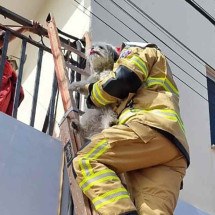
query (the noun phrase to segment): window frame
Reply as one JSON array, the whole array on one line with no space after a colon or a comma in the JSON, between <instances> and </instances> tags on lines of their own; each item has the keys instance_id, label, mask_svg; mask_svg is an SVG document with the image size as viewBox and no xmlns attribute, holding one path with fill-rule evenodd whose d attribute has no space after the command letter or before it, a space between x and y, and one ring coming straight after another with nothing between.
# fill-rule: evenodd
<instances>
[{"instance_id":1,"label":"window frame","mask_svg":"<svg viewBox=\"0 0 215 215\"><path fill-rule=\"evenodd\" d=\"M207 82L208 100L209 115L210 125L210 130L211 144L211 148L215 149L215 70L214 70L210 67L207 64L206 66L206 74Z\"/></svg>"}]
</instances>

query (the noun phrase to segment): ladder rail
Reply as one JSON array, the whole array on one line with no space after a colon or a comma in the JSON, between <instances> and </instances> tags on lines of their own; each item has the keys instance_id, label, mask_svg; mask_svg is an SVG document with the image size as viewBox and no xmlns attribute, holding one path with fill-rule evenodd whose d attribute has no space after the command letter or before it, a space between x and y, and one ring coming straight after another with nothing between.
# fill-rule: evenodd
<instances>
[{"instance_id":1,"label":"ladder rail","mask_svg":"<svg viewBox=\"0 0 215 215\"><path fill-rule=\"evenodd\" d=\"M64 147L65 157L66 158L68 177L69 175L70 188L75 208L75 214L78 215L80 214L85 215L92 215L97 213L91 210L91 206L87 197L83 194L74 178L72 167L71 165L73 156L77 153L81 146L81 142L79 136L75 134L70 125L72 119L78 119L78 114L72 110L67 116L60 127L60 138L62 143ZM53 57L54 61L56 74L59 88L61 94L64 110L66 113L71 107L76 109L75 101L68 91L68 82L66 66L65 62L64 57L61 50L61 43L59 38L57 29L55 21L53 15L49 14L46 21L47 23L47 28Z\"/></svg>"}]
</instances>

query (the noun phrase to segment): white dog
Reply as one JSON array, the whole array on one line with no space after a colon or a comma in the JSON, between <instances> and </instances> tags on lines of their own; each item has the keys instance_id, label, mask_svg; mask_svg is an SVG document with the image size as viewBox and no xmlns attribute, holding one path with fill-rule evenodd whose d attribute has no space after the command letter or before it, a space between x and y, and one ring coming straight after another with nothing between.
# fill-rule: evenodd
<instances>
[{"instance_id":1,"label":"white dog","mask_svg":"<svg viewBox=\"0 0 215 215\"><path fill-rule=\"evenodd\" d=\"M74 82L69 86L69 90L78 92L82 94L87 95L88 93L86 85L93 83L107 76L113 68L114 62L118 59L118 55L113 46L105 43L95 43L92 47L87 54L87 59L89 63L92 75L84 81ZM117 123L117 115L110 106L104 106L106 107L91 109L86 109L84 115L80 118L80 122L76 121L72 121L72 126L80 135L84 139L88 139L93 135L100 132L104 129L109 127Z\"/></svg>"}]
</instances>

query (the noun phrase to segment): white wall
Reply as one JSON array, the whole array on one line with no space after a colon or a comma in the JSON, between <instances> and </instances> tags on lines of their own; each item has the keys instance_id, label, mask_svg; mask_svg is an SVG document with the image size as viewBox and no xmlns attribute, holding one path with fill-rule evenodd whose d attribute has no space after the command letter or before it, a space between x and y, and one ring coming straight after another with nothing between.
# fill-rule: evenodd
<instances>
[{"instance_id":1,"label":"white wall","mask_svg":"<svg viewBox=\"0 0 215 215\"><path fill-rule=\"evenodd\" d=\"M115 45L119 45L123 41L127 40L134 41L148 41L157 44L165 54L179 66L189 74L187 74L172 63L170 63L172 69L175 76L176 81L180 91L180 95L181 114L184 121L191 154L191 163L184 181L184 187L180 197L187 202L211 214L215 214L215 208L214 204L215 200L215 184L214 180L215 176L215 153L210 147L210 132L207 91L207 84L205 76L206 72L204 63L200 63L172 41L164 34L142 16L124 1L117 0L113 1L123 8L121 9L117 8L111 1L99 0L101 1L92 1L92 11L96 16L92 16L92 33L94 41L106 41ZM174 1L168 0L160 1L152 0L148 1L144 0L136 0L131 2L133 2L149 15L172 34L212 66L215 67L214 57L215 55L215 28L204 18L184 1ZM196 1L202 5L206 5L206 9L213 12L212 8L215 8L215 2L211 0L207 0L207 4L203 1ZM171 50L166 45L170 46L174 50L182 56L189 62L187 63ZM201 94L205 99L201 97L195 92L191 88ZM144 27L148 28L155 36L148 32ZM195 69L196 67L203 75L199 74ZM166 44L162 43L159 39L163 40ZM128 13L123 12L122 9L127 11ZM189 65L190 62L195 68ZM98 4L102 4L103 8ZM193 78L189 77L190 74Z\"/></svg>"}]
</instances>

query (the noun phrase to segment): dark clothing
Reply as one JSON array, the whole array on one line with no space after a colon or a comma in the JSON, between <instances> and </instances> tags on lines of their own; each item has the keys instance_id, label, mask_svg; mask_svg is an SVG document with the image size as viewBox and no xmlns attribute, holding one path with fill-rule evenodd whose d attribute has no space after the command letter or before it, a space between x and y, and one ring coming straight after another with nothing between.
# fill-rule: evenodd
<instances>
[{"instance_id":1,"label":"dark clothing","mask_svg":"<svg viewBox=\"0 0 215 215\"><path fill-rule=\"evenodd\" d=\"M8 61L6 61L3 74L2 83L0 87L0 111L1 111L9 115L13 115L12 114L14 99L15 91L17 79L17 75ZM24 98L24 92L22 87L21 86L19 100L19 106L20 104Z\"/></svg>"}]
</instances>

